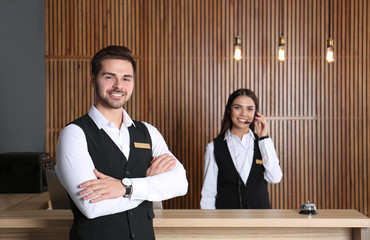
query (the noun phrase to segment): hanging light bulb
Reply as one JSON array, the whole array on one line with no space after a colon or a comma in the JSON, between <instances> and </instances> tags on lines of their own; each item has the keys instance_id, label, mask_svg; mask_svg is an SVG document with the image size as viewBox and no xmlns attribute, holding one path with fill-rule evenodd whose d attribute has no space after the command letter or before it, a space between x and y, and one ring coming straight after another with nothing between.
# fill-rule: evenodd
<instances>
[{"instance_id":1,"label":"hanging light bulb","mask_svg":"<svg viewBox=\"0 0 370 240\"><path fill-rule=\"evenodd\" d=\"M279 13L280 11L279 21L280 29L281 33L279 39L278 51L278 55L277 57L278 61L283 62L285 61L285 45L284 30L284 0L280 0L279 3Z\"/></svg>"},{"instance_id":2,"label":"hanging light bulb","mask_svg":"<svg viewBox=\"0 0 370 240\"><path fill-rule=\"evenodd\" d=\"M242 59L241 50L241 39L239 35L235 37L234 48L234 58L236 61L240 61Z\"/></svg>"},{"instance_id":3,"label":"hanging light bulb","mask_svg":"<svg viewBox=\"0 0 370 240\"><path fill-rule=\"evenodd\" d=\"M278 55L278 60L282 62L285 61L285 39L283 35L282 34L279 38L279 42Z\"/></svg>"},{"instance_id":4,"label":"hanging light bulb","mask_svg":"<svg viewBox=\"0 0 370 240\"><path fill-rule=\"evenodd\" d=\"M329 37L327 41L327 45L326 60L329 64L330 63L334 62L334 39L330 36L333 36L331 32L331 19L333 15L332 16L331 5L331 0L329 0L329 9L328 7L329 15L329 22L328 27Z\"/></svg>"},{"instance_id":5,"label":"hanging light bulb","mask_svg":"<svg viewBox=\"0 0 370 240\"><path fill-rule=\"evenodd\" d=\"M329 38L327 41L327 48L326 59L328 63L330 63L334 62L334 40L333 38Z\"/></svg>"}]
</instances>

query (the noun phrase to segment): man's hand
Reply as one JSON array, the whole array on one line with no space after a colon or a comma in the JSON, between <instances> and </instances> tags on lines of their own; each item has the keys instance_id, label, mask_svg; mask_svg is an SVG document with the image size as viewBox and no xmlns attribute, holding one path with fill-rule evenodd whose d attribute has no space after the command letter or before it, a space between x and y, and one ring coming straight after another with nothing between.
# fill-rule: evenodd
<instances>
[{"instance_id":1,"label":"man's hand","mask_svg":"<svg viewBox=\"0 0 370 240\"><path fill-rule=\"evenodd\" d=\"M176 165L176 161L175 157L168 154L164 154L157 157L153 157L153 158L150 164L150 167L147 169L146 176L153 176L164 172L171 171Z\"/></svg>"},{"instance_id":2,"label":"man's hand","mask_svg":"<svg viewBox=\"0 0 370 240\"><path fill-rule=\"evenodd\" d=\"M101 201L107 199L112 199L117 198L122 196L127 192L124 186L121 181L121 180L113 178L109 176L105 175L94 169L94 173L98 178L98 179L86 181L79 186L80 188L84 188L80 193L81 196L88 194L82 198L85 200L91 199L90 202L93 203Z\"/></svg>"}]
</instances>

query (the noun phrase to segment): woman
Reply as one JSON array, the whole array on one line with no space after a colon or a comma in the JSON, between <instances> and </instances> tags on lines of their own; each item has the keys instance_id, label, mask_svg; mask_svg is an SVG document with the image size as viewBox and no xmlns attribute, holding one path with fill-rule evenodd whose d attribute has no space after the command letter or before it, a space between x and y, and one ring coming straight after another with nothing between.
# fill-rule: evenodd
<instances>
[{"instance_id":1,"label":"woman","mask_svg":"<svg viewBox=\"0 0 370 240\"><path fill-rule=\"evenodd\" d=\"M254 92L248 89L239 89L232 93L229 97L222 122L221 130L217 138L212 142L207 145L205 157L204 174L204 181L202 191L202 196L200 204L202 209L260 209L271 208L267 187L267 182L272 183L279 183L282 177L282 173L272 140L268 137L268 124L265 117L258 112L258 100Z\"/></svg>"}]
</instances>

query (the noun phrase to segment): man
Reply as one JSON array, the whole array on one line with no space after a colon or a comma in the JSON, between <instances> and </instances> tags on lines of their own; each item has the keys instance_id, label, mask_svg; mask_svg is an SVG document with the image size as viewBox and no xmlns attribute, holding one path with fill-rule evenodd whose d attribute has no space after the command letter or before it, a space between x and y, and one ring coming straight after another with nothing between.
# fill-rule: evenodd
<instances>
[{"instance_id":1,"label":"man","mask_svg":"<svg viewBox=\"0 0 370 240\"><path fill-rule=\"evenodd\" d=\"M71 208L74 218L70 233L70 239L139 239L155 239L152 220L154 217L152 201L159 201L186 194L188 186L185 170L180 162L172 155L159 131L148 123L133 121L122 106L130 99L133 90L136 70L136 64L129 49L121 46L109 46L96 53L91 62L91 83L95 90L95 104L91 106L89 113L67 125L60 134L58 141L56 171L61 182L68 192L71 199Z\"/></svg>"}]
</instances>

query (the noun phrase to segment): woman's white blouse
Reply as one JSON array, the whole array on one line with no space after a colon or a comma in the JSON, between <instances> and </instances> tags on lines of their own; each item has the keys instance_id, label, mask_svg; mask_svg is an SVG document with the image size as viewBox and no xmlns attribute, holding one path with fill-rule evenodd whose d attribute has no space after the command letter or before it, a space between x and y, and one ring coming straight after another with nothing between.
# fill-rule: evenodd
<instances>
[{"instance_id":1,"label":"woman's white blouse","mask_svg":"<svg viewBox=\"0 0 370 240\"><path fill-rule=\"evenodd\" d=\"M225 140L226 138L228 148L235 166L242 180L246 183L252 166L254 151L254 144L255 136L251 130L240 139L239 137L230 133L229 129L225 134ZM218 168L215 160L214 151L214 143L213 141L207 144L204 162L204 180L201 195L202 195L200 204L202 209L215 209L215 200L217 193L217 186ZM259 148L262 156L263 164L265 169L264 176L265 180L270 183L279 183L282 177L282 173L277 155L271 138L268 138L258 141Z\"/></svg>"}]
</instances>

